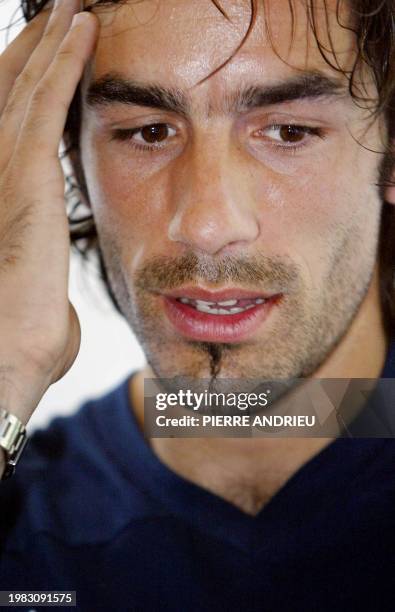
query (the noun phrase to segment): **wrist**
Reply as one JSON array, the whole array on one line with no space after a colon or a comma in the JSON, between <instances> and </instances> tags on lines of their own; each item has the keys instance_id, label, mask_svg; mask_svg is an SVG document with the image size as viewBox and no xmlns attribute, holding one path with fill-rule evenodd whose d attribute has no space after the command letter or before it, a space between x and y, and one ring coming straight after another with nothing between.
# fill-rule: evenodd
<instances>
[{"instance_id":1,"label":"wrist","mask_svg":"<svg viewBox=\"0 0 395 612\"><path fill-rule=\"evenodd\" d=\"M30 418L50 384L47 376L29 372L27 368L17 367L5 367L0 365L0 413L2 409L7 411L19 419L23 425L26 425Z\"/></svg>"}]
</instances>

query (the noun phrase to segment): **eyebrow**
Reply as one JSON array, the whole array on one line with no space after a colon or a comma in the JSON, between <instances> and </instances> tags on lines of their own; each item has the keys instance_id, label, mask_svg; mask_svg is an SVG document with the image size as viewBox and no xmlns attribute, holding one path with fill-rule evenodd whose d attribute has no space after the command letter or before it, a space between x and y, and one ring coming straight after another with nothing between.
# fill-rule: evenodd
<instances>
[{"instance_id":1,"label":"eyebrow","mask_svg":"<svg viewBox=\"0 0 395 612\"><path fill-rule=\"evenodd\" d=\"M305 99L316 99L332 97L344 97L348 92L348 86L338 78L328 76L318 72L303 72L303 73L276 83L264 85L255 84L238 89L233 92L226 94L222 100L210 105L209 112L227 114L250 111L257 108ZM119 104L148 107L179 114L185 116L190 114L191 106L191 99L186 93L176 88L164 87L156 84L144 83L125 78L117 73L109 73L89 84L85 99L88 106L92 108Z\"/></svg>"},{"instance_id":2,"label":"eyebrow","mask_svg":"<svg viewBox=\"0 0 395 612\"><path fill-rule=\"evenodd\" d=\"M126 79L116 73L109 73L98 79L92 82L89 86L86 95L86 102L89 107L107 106L111 104L120 104L155 108L185 115L189 109L189 103L186 95L179 90L148 83L140 83L136 81Z\"/></svg>"}]
</instances>

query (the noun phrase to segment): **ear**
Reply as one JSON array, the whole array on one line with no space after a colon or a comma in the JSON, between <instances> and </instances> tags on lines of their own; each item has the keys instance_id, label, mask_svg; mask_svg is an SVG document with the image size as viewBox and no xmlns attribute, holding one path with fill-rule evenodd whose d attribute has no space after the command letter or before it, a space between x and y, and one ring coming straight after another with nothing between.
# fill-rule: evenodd
<instances>
[{"instance_id":1,"label":"ear","mask_svg":"<svg viewBox=\"0 0 395 612\"><path fill-rule=\"evenodd\" d=\"M386 121L384 115L381 115L378 124L380 139L382 150L382 158L379 167L379 178L378 183L380 190L380 196L383 201L389 204L395 204L395 134L393 126L392 128L393 121Z\"/></svg>"},{"instance_id":2,"label":"ear","mask_svg":"<svg viewBox=\"0 0 395 612\"><path fill-rule=\"evenodd\" d=\"M389 144L386 146L387 150L384 155L380 168L380 172L379 181L381 198L386 202L390 204L395 204L395 154L394 150L395 144L394 140L389 134Z\"/></svg>"},{"instance_id":3,"label":"ear","mask_svg":"<svg viewBox=\"0 0 395 612\"><path fill-rule=\"evenodd\" d=\"M395 171L389 181L386 181L386 186L382 189L384 189L384 200L390 204L395 204ZM390 180L392 183L394 184L390 184Z\"/></svg>"}]
</instances>

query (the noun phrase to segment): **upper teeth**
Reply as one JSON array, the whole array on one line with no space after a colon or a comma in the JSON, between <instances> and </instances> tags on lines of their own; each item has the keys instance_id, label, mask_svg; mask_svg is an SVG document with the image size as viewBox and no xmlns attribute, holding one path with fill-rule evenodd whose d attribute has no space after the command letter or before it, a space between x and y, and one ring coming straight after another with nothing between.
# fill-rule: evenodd
<instances>
[{"instance_id":1,"label":"upper teeth","mask_svg":"<svg viewBox=\"0 0 395 612\"><path fill-rule=\"evenodd\" d=\"M232 299L234 300L230 300L218 302L212 302L201 300L195 300L195 303L199 306L215 306L213 305L220 306L233 306L237 304L237 299Z\"/></svg>"},{"instance_id":2,"label":"upper teeth","mask_svg":"<svg viewBox=\"0 0 395 612\"><path fill-rule=\"evenodd\" d=\"M256 298L248 305L241 307L236 306L238 299L233 299L216 302L211 301L188 299L190 298L182 297L178 299L183 303L193 305L198 311L213 314L217 314L228 315L240 313L254 307L255 305L264 303L266 299L260 298Z\"/></svg>"}]
</instances>

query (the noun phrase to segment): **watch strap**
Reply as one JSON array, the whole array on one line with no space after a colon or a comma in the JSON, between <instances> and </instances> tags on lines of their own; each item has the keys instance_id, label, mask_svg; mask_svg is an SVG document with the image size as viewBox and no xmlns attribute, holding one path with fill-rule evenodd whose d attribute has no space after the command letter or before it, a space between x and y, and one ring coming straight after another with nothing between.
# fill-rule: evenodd
<instances>
[{"instance_id":1,"label":"watch strap","mask_svg":"<svg viewBox=\"0 0 395 612\"><path fill-rule=\"evenodd\" d=\"M27 442L27 438L26 429L22 422L14 415L6 410L0 408L0 448L2 448L4 452L6 462L4 471L0 480L4 480L13 475L16 466Z\"/></svg>"}]
</instances>

